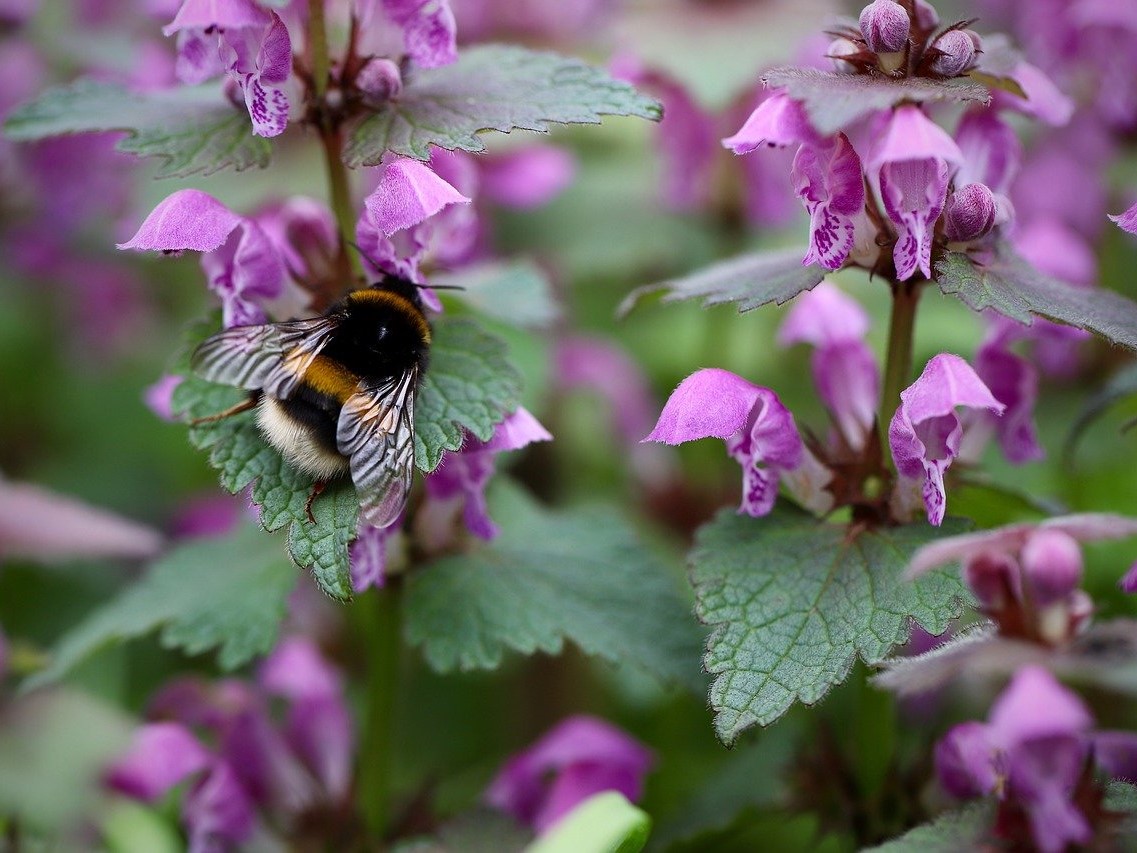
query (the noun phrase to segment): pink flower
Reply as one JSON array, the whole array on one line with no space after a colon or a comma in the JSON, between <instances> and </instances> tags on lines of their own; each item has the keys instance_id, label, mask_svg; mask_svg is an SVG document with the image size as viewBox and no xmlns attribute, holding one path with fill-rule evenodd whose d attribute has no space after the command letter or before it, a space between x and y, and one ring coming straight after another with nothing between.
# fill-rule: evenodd
<instances>
[{"instance_id":1,"label":"pink flower","mask_svg":"<svg viewBox=\"0 0 1137 853\"><path fill-rule=\"evenodd\" d=\"M457 60L456 37L456 22L448 0L353 0L356 12L364 28L371 24L377 8L381 8L386 17L403 29L404 47L408 55L418 66L426 68L438 67L452 63Z\"/></svg>"},{"instance_id":2,"label":"pink flower","mask_svg":"<svg viewBox=\"0 0 1137 853\"><path fill-rule=\"evenodd\" d=\"M758 517L769 514L774 507L780 476L801 466L804 458L803 446L792 415L770 389L756 386L734 374L720 369L702 369L683 380L667 401L655 427L643 441L657 441L672 445L708 437L725 439L728 453L743 467L743 493L739 512Z\"/></svg>"},{"instance_id":3,"label":"pink flower","mask_svg":"<svg viewBox=\"0 0 1137 853\"><path fill-rule=\"evenodd\" d=\"M146 250L177 253L187 249L203 252L202 266L207 275L210 289L221 298L224 327L265 323L264 302L280 295L283 286L284 270L281 259L264 230L256 221L236 214L210 195L198 190L186 189L175 192L158 204L129 241L117 245L121 249Z\"/></svg>"},{"instance_id":4,"label":"pink flower","mask_svg":"<svg viewBox=\"0 0 1137 853\"><path fill-rule=\"evenodd\" d=\"M529 748L511 758L499 772L485 793L485 799L491 805L508 813L541 834L581 802L594 794L608 790L617 790L633 802L642 796L643 779L652 763L651 753L628 735L600 719L581 715L566 719Z\"/></svg>"},{"instance_id":5,"label":"pink flower","mask_svg":"<svg viewBox=\"0 0 1137 853\"><path fill-rule=\"evenodd\" d=\"M963 426L955 410L957 406L984 409L1000 414L1007 408L995 398L966 361L956 355L942 354L930 359L919 379L901 393L901 403L889 427L889 442L897 469L901 476L913 482L923 481L922 492L929 522L937 526L942 523L946 502L943 475L959 452Z\"/></svg>"}]
</instances>

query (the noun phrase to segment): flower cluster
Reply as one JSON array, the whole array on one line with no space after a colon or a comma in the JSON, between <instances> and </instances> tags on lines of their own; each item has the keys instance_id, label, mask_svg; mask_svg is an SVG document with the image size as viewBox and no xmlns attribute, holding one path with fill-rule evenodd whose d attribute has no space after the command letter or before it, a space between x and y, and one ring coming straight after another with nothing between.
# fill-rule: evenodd
<instances>
[{"instance_id":1,"label":"flower cluster","mask_svg":"<svg viewBox=\"0 0 1137 853\"><path fill-rule=\"evenodd\" d=\"M899 281L931 277L934 249L982 249L993 230L1010 225L1012 209L1005 195L1017 163L1018 144L1011 130L998 115L985 107L966 111L953 137L933 122L921 105L905 102L890 110L879 111L832 135L817 132L802 102L777 91L760 103L740 130L722 143L739 155L761 148L796 148L792 169L794 188L810 216L810 246L803 262L836 271L848 262ZM964 75L974 65L982 41L959 23L935 34L939 16L925 0L905 3L877 0L862 10L859 30L845 30L829 49L837 74L944 79ZM1069 102L1030 64L1019 61L1011 75L1030 97L999 100L998 107L1018 110L1058 125L1069 119Z\"/></svg>"},{"instance_id":2,"label":"flower cluster","mask_svg":"<svg viewBox=\"0 0 1137 853\"><path fill-rule=\"evenodd\" d=\"M1036 848L1047 853L1058 853L1072 844L1088 844L1113 817L1102 806L1102 787L1095 777L1095 769L1107 777L1137 781L1137 735L1122 731L1095 731L1092 716L1079 697L1058 683L1046 669L1034 665L1020 669L993 705L987 723L967 722L953 727L936 746L935 763L940 782L947 791L960 799L994 794L999 800L999 813L992 833L996 838L1018 840L1032 837Z\"/></svg>"},{"instance_id":3,"label":"flower cluster","mask_svg":"<svg viewBox=\"0 0 1137 853\"><path fill-rule=\"evenodd\" d=\"M814 382L835 426L827 440L802 439L792 415L771 389L757 386L726 370L702 369L682 382L669 399L647 440L675 444L713 436L726 441L728 453L743 467L743 497L739 511L756 517L771 512L779 483L783 481L797 502L822 514L838 506L855 506L884 518L907 519L922 502L930 522L938 526L944 518L946 497L944 474L967 444L973 454L991 433L990 420L1002 436L1010 419L995 419L1012 408L1017 398L1002 402L964 359L945 353L931 359L918 379L903 392L888 429L888 440L898 477L890 493L880 495L880 443L876 435L876 412L880 402L880 370L864 339L869 320L857 303L834 286L825 282L797 298L777 337L782 346L802 342L813 345L812 370ZM992 386L999 389L1018 363L986 365ZM1029 431L1031 399L1014 411ZM1004 450L1019 446L1004 440ZM1023 461L1010 452L1011 461Z\"/></svg>"},{"instance_id":4,"label":"flower cluster","mask_svg":"<svg viewBox=\"0 0 1137 853\"><path fill-rule=\"evenodd\" d=\"M345 808L350 795L354 741L353 726L343 695L342 677L307 639L293 637L283 640L261 666L255 684L233 679L212 683L187 678L170 683L150 703L150 721L136 732L131 749L107 771L106 783L116 791L145 802L156 802L182 781L190 780L182 799L181 817L193 851L214 850L248 842L257 836L293 833L301 822L319 812L336 813ZM274 719L269 705L275 696L283 699L287 710L282 720Z\"/></svg>"}]
</instances>

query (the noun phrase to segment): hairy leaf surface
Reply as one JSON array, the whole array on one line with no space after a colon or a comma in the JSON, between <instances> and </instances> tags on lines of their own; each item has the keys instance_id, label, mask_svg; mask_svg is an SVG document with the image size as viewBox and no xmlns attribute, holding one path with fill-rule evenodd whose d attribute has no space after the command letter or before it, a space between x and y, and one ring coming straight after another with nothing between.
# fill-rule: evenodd
<instances>
[{"instance_id":1,"label":"hairy leaf surface","mask_svg":"<svg viewBox=\"0 0 1137 853\"><path fill-rule=\"evenodd\" d=\"M157 177L183 177L197 173L210 174L228 168L239 170L268 164L271 148L267 139L253 135L248 115L228 102L217 85L183 87L151 92L132 92L116 84L83 79L47 90L36 99L12 111L3 128L11 139L27 141L69 134L109 131L125 131L127 135L117 143L118 150L144 157L157 157L163 161Z\"/></svg>"},{"instance_id":2,"label":"hairy leaf surface","mask_svg":"<svg viewBox=\"0 0 1137 853\"><path fill-rule=\"evenodd\" d=\"M906 640L912 618L932 634L941 634L969 597L955 570L932 571L913 583L900 578L910 556L918 547L935 538L960 532L962 525L949 519L940 530L925 524L855 532L842 525L822 523L802 511L779 507L772 515L758 520L726 509L699 531L690 560L699 618L714 628L703 663L714 678L710 694L717 734L725 743L733 742L746 727L771 724L795 702L813 704L846 678L857 656L871 664L883 660L895 645Z\"/></svg>"},{"instance_id":3,"label":"hairy leaf surface","mask_svg":"<svg viewBox=\"0 0 1137 853\"><path fill-rule=\"evenodd\" d=\"M637 116L658 121L663 111L656 101L638 93L631 85L615 79L604 71L574 59L514 46L486 45L463 49L457 62L439 68L414 70L398 98L358 125L345 146L344 160L350 166L377 165L387 151L424 160L430 156L430 146L476 152L486 150L477 134L490 130L509 132L515 129L546 132L552 124L596 124L605 115Z\"/></svg>"}]
</instances>

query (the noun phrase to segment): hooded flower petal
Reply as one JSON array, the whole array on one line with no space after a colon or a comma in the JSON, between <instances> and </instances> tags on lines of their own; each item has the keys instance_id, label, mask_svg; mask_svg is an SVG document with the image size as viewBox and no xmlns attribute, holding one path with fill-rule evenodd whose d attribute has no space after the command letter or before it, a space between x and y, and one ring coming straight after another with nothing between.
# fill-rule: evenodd
<instances>
[{"instance_id":1,"label":"hooded flower petal","mask_svg":"<svg viewBox=\"0 0 1137 853\"><path fill-rule=\"evenodd\" d=\"M782 347L804 342L817 348L850 341L862 341L868 332L870 323L868 315L857 301L843 292L839 287L827 281L823 281L812 289L801 294L795 300L778 330L777 341Z\"/></svg>"},{"instance_id":2,"label":"hooded flower petal","mask_svg":"<svg viewBox=\"0 0 1137 853\"><path fill-rule=\"evenodd\" d=\"M780 92L776 92L761 102L736 134L722 141L723 146L738 154L746 154L762 146L781 147L806 143L821 144L822 139L812 127L801 103Z\"/></svg>"},{"instance_id":3,"label":"hooded flower petal","mask_svg":"<svg viewBox=\"0 0 1137 853\"><path fill-rule=\"evenodd\" d=\"M322 698L341 695L343 689L342 678L339 672L325 660L314 643L304 637L294 636L282 639L261 665L258 675L258 681L269 694L285 697L294 701L305 698Z\"/></svg>"},{"instance_id":4,"label":"hooded flower petal","mask_svg":"<svg viewBox=\"0 0 1137 853\"><path fill-rule=\"evenodd\" d=\"M129 241L116 245L120 249L145 250L167 252L179 252L187 249L204 252L217 250L244 220L208 193L194 189L185 189L173 193L156 206Z\"/></svg>"},{"instance_id":5,"label":"hooded flower petal","mask_svg":"<svg viewBox=\"0 0 1137 853\"><path fill-rule=\"evenodd\" d=\"M172 411L172 397L175 389L184 381L184 377L170 374L166 374L145 389L143 396L146 406L162 420L173 422L174 418Z\"/></svg>"},{"instance_id":6,"label":"hooded flower petal","mask_svg":"<svg viewBox=\"0 0 1137 853\"><path fill-rule=\"evenodd\" d=\"M930 360L919 378L901 394L901 403L890 425L889 442L898 471L903 477L923 480L923 496L929 522L937 527L944 518L946 496L943 483L943 474L958 453L963 426L955 412L957 406L984 409L1000 414L1006 409L991 393L967 362L955 355L941 354Z\"/></svg>"},{"instance_id":7,"label":"hooded flower petal","mask_svg":"<svg viewBox=\"0 0 1137 853\"><path fill-rule=\"evenodd\" d=\"M187 30L262 28L270 23L270 13L263 9L253 0L185 0L171 23L162 28L163 35L168 36Z\"/></svg>"},{"instance_id":8,"label":"hooded flower petal","mask_svg":"<svg viewBox=\"0 0 1137 853\"><path fill-rule=\"evenodd\" d=\"M391 20L404 30L404 46L408 54L417 65L426 68L438 67L452 63L457 60L456 39L456 22L448 0L381 0L383 10Z\"/></svg>"},{"instance_id":9,"label":"hooded flower petal","mask_svg":"<svg viewBox=\"0 0 1137 853\"><path fill-rule=\"evenodd\" d=\"M499 772L484 795L488 803L511 814L518 820L542 832L587 797L604 790L617 790L634 802L641 797L643 778L652 763L652 756L643 746L620 730L597 718L577 716L565 720L528 749L511 758Z\"/></svg>"},{"instance_id":10,"label":"hooded flower petal","mask_svg":"<svg viewBox=\"0 0 1137 853\"><path fill-rule=\"evenodd\" d=\"M254 830L255 816L253 806L232 768L225 762L217 762L201 782L192 788L185 798L182 807L182 820L189 835L189 853L208 853L229 848L248 839Z\"/></svg>"},{"instance_id":11,"label":"hooded flower petal","mask_svg":"<svg viewBox=\"0 0 1137 853\"><path fill-rule=\"evenodd\" d=\"M997 780L994 764L995 752L988 726L982 723L972 721L955 726L937 743L934 754L936 772L942 786L952 795L959 798L969 798L983 795L995 791Z\"/></svg>"},{"instance_id":12,"label":"hooded flower petal","mask_svg":"<svg viewBox=\"0 0 1137 853\"><path fill-rule=\"evenodd\" d=\"M795 156L792 172L795 189L810 215L810 248L802 264L818 263L827 269L836 270L842 266L853 248L855 231L853 217L864 208L865 196L860 159L844 134L839 134L825 146L802 145Z\"/></svg>"},{"instance_id":13,"label":"hooded flower petal","mask_svg":"<svg viewBox=\"0 0 1137 853\"><path fill-rule=\"evenodd\" d=\"M769 390L756 386L733 373L720 369L710 368L697 371L682 381L668 399L655 427L643 441L656 441L673 445L708 437L728 439L744 427L751 412L764 394L773 395Z\"/></svg>"},{"instance_id":14,"label":"hooded flower petal","mask_svg":"<svg viewBox=\"0 0 1137 853\"><path fill-rule=\"evenodd\" d=\"M463 195L422 162L409 158L395 158L382 167L376 189L364 199L367 215L379 232L387 237L421 223L451 204L468 204L471 200Z\"/></svg>"},{"instance_id":15,"label":"hooded flower petal","mask_svg":"<svg viewBox=\"0 0 1137 853\"><path fill-rule=\"evenodd\" d=\"M1061 685L1047 669L1037 665L1027 665L1016 672L1009 685L992 707L989 718L993 736L999 745L1007 749L1029 741L1083 734L1093 726L1093 720L1087 708L1077 695Z\"/></svg>"},{"instance_id":16,"label":"hooded flower petal","mask_svg":"<svg viewBox=\"0 0 1137 853\"><path fill-rule=\"evenodd\" d=\"M981 183L998 193L1006 194L1018 172L1022 156L1022 146L1014 129L1001 118L996 111L989 109L977 109L966 112L956 129L954 136L964 158L956 175L957 186L969 183Z\"/></svg>"},{"instance_id":17,"label":"hooded flower petal","mask_svg":"<svg viewBox=\"0 0 1137 853\"><path fill-rule=\"evenodd\" d=\"M222 304L224 328L265 322L263 303L280 295L284 280L284 269L280 258L268 237L260 226L252 220L244 220L238 229L219 250L204 254L201 261L210 289L219 296Z\"/></svg>"},{"instance_id":18,"label":"hooded flower petal","mask_svg":"<svg viewBox=\"0 0 1137 853\"><path fill-rule=\"evenodd\" d=\"M1051 79L1038 67L1028 62L1020 60L1008 76L1020 86L1026 97L1022 99L1017 95L1002 89L995 89L992 93L995 106L1012 109L1037 119L1053 127L1059 127L1068 123L1074 111L1074 102L1060 91Z\"/></svg>"},{"instance_id":19,"label":"hooded flower petal","mask_svg":"<svg viewBox=\"0 0 1137 853\"><path fill-rule=\"evenodd\" d=\"M130 750L107 771L106 783L117 791L147 802L155 802L174 786L191 775L205 769L212 761L212 756L190 731L179 723L161 722L143 725L134 734Z\"/></svg>"}]
</instances>

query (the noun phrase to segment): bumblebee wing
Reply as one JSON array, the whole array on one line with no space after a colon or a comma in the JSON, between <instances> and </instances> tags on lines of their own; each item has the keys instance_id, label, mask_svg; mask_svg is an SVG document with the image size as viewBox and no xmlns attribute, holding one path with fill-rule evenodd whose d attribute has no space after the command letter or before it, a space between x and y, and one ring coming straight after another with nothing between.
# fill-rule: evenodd
<instances>
[{"instance_id":1,"label":"bumblebee wing","mask_svg":"<svg viewBox=\"0 0 1137 853\"><path fill-rule=\"evenodd\" d=\"M190 361L196 374L207 380L250 390L262 390L272 396L283 399L289 396L316 356L330 340L330 334L338 324L336 317L322 317L269 324L232 327L212 336L197 347Z\"/></svg>"},{"instance_id":2,"label":"bumblebee wing","mask_svg":"<svg viewBox=\"0 0 1137 853\"><path fill-rule=\"evenodd\" d=\"M415 367L400 375L373 385L364 385L343 404L337 425L337 445L340 452L349 457L351 474L359 496L363 521L378 527L385 527L394 522L405 506L410 490L414 456L414 405L419 369Z\"/></svg>"}]
</instances>

